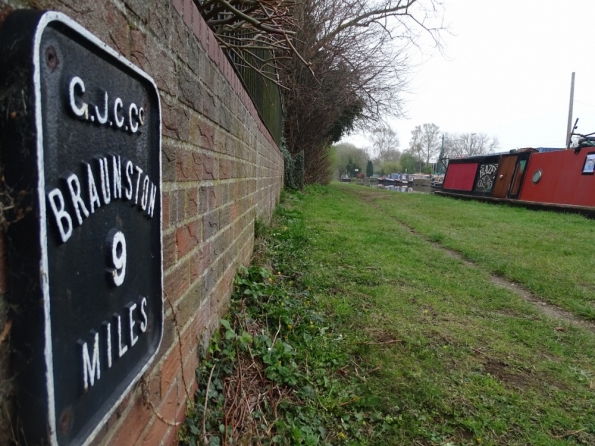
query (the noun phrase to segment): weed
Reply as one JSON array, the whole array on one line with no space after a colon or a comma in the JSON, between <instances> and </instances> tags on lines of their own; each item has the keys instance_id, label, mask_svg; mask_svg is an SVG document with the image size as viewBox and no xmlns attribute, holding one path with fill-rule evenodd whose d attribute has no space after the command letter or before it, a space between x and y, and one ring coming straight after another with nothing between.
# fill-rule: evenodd
<instances>
[{"instance_id":1,"label":"weed","mask_svg":"<svg viewBox=\"0 0 595 446\"><path fill-rule=\"evenodd\" d=\"M229 316L222 321L197 372L199 385L195 401L188 406L186 423L180 433L181 444L428 445L544 445L595 444L595 398L592 391L595 380L595 337L592 332L551 320L509 290L494 286L489 276L495 272L507 279L529 265L546 269L528 274L530 279L543 278L548 299L570 302L578 287L592 289L590 253L581 267L571 249L563 254L573 265L579 283L560 282L556 264L545 261L534 253L554 252L559 239L555 232L588 231L582 219L553 216L550 223L542 214L492 206L490 210L451 200L446 204L431 196L417 197L340 185L307 189L305 193L288 194L259 243L258 254L252 266L238 270ZM557 228L530 242L513 242L525 228L548 228ZM472 267L436 247L436 243L460 252L478 266Z\"/></svg>"},{"instance_id":2,"label":"weed","mask_svg":"<svg viewBox=\"0 0 595 446\"><path fill-rule=\"evenodd\" d=\"M266 224L262 218L258 217L257 217L254 222L254 233L255 239L261 238L265 235L267 227Z\"/></svg>"}]
</instances>

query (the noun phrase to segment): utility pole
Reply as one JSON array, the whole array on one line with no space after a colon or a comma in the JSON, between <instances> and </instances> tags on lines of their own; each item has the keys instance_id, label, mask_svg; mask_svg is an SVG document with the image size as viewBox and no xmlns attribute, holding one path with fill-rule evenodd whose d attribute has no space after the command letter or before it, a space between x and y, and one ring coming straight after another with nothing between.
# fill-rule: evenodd
<instances>
[{"instance_id":1,"label":"utility pole","mask_svg":"<svg viewBox=\"0 0 595 446\"><path fill-rule=\"evenodd\" d=\"M470 147L469 152L470 156L472 156L474 155L473 150L474 136L477 134L475 133L471 133L470 138Z\"/></svg>"},{"instance_id":2,"label":"utility pole","mask_svg":"<svg viewBox=\"0 0 595 446\"><path fill-rule=\"evenodd\" d=\"M566 144L565 146L568 150L570 146L571 134L572 130L571 128L572 124L573 106L574 92L575 76L575 72L572 72L571 83L570 100L569 107L568 120L566 136Z\"/></svg>"},{"instance_id":3,"label":"utility pole","mask_svg":"<svg viewBox=\"0 0 595 446\"><path fill-rule=\"evenodd\" d=\"M444 172L444 159L443 161L444 155L444 141L445 137L443 133L442 138L442 143L438 161L437 169L436 173L439 174L443 174Z\"/></svg>"}]
</instances>

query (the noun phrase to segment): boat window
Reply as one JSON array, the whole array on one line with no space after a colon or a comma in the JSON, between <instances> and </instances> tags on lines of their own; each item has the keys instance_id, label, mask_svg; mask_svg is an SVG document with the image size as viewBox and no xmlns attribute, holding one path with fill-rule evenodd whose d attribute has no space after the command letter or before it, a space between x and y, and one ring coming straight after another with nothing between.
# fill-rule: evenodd
<instances>
[{"instance_id":1,"label":"boat window","mask_svg":"<svg viewBox=\"0 0 595 446\"><path fill-rule=\"evenodd\" d=\"M540 170L536 170L532 177L532 182L535 184L539 183L542 177L542 171Z\"/></svg>"}]
</instances>

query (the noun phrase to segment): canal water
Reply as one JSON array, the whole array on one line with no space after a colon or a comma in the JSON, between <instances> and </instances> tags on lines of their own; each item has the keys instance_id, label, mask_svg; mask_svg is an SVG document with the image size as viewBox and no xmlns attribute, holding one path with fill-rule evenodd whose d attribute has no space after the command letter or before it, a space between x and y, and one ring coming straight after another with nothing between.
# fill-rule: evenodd
<instances>
[{"instance_id":1,"label":"canal water","mask_svg":"<svg viewBox=\"0 0 595 446\"><path fill-rule=\"evenodd\" d=\"M376 187L383 189L389 190L397 192L408 193L431 193L432 190L430 186L389 186L379 185Z\"/></svg>"}]
</instances>

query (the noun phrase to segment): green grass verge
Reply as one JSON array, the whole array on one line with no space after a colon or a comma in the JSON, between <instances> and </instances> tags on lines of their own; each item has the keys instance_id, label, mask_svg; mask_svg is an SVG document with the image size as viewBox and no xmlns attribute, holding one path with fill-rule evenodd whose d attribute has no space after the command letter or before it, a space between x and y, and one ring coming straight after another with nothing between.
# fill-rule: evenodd
<instances>
[{"instance_id":1,"label":"green grass verge","mask_svg":"<svg viewBox=\"0 0 595 446\"><path fill-rule=\"evenodd\" d=\"M212 343L210 353L199 371L201 385L180 438L185 445L203 441L202 426L211 444L255 444L468 445L472 444L517 445L595 444L595 334L549 318L506 289L491 284L490 273L495 273L523 284L541 298L588 317L592 298L594 256L586 246L593 222L580 217L451 200L427 195L400 194L344 185L310 188L306 194L289 195L262 240L257 264L238 276L231 314ZM229 378L243 361L262 365L266 380L260 384L271 395L249 416L256 421L249 430L233 431L226 417L231 410L224 382L237 385L238 379ZM479 266L473 269L437 247L434 242L457 251ZM554 252L564 256L562 262L546 258ZM399 221L416 230L414 234Z\"/></svg>"}]
</instances>

